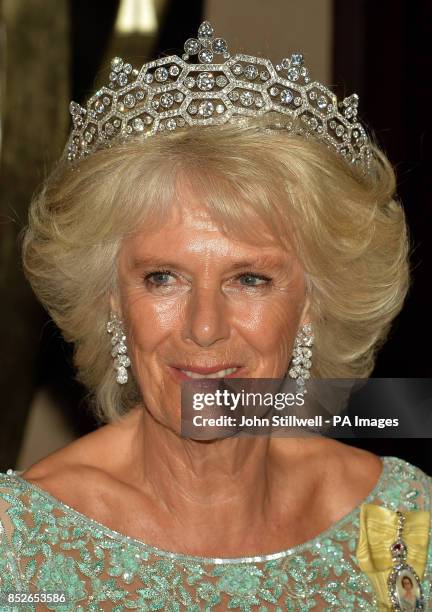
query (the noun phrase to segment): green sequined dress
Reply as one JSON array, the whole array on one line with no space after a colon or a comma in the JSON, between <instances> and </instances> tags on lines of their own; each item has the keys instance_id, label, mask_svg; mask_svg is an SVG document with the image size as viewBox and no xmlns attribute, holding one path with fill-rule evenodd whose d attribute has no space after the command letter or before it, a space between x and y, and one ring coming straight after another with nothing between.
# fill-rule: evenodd
<instances>
[{"instance_id":1,"label":"green sequined dress","mask_svg":"<svg viewBox=\"0 0 432 612\"><path fill-rule=\"evenodd\" d=\"M262 556L234 558L208 558L167 552L121 534L85 516L21 477L21 472L10 470L0 474L0 591L66 593L67 603L41 603L17 607L0 605L0 611L47 610L88 612L93 611L160 610L197 612L202 610L281 611L378 611L376 599L369 579L359 568L355 555L358 539L360 505L314 539L287 550ZM364 502L378 504L394 511L423 510L430 511L431 495L431 479L418 468L396 457L383 457L383 470L378 482ZM432 610L432 540L430 536L428 558L423 583L426 610Z\"/></svg>"}]
</instances>

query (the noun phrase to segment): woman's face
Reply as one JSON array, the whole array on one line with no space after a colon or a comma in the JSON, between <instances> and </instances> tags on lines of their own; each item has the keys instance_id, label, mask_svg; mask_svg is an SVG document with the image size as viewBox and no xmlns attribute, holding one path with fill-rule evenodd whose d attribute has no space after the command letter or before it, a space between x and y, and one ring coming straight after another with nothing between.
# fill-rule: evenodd
<instances>
[{"instance_id":1,"label":"woman's face","mask_svg":"<svg viewBox=\"0 0 432 612\"><path fill-rule=\"evenodd\" d=\"M142 230L124 240L119 255L120 306L112 299L112 306L123 318L132 368L141 391L145 406L156 420L179 432L181 381L193 377L203 377L198 368L209 368L213 377L231 375L240 378L276 378L285 376L291 358L295 335L300 325L307 321L307 304L303 271L295 256L273 244L270 237L266 247L230 239L219 230L206 211L191 193L184 193L182 208L173 207L170 221L157 231Z\"/></svg>"},{"instance_id":2,"label":"woman's face","mask_svg":"<svg viewBox=\"0 0 432 612\"><path fill-rule=\"evenodd\" d=\"M408 577L404 577L402 580L402 585L405 590L410 591L412 590L412 585L411 581Z\"/></svg>"}]
</instances>

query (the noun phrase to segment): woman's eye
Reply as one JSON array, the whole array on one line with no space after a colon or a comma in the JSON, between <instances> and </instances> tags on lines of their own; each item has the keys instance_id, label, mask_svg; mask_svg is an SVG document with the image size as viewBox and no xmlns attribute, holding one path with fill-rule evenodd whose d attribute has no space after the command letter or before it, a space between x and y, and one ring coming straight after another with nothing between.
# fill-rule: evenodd
<instances>
[{"instance_id":1,"label":"woman's eye","mask_svg":"<svg viewBox=\"0 0 432 612\"><path fill-rule=\"evenodd\" d=\"M268 285L271 280L270 278L265 276L254 274L248 273L238 275L237 279L244 280L244 285L250 287L264 286Z\"/></svg>"},{"instance_id":2,"label":"woman's eye","mask_svg":"<svg viewBox=\"0 0 432 612\"><path fill-rule=\"evenodd\" d=\"M173 278L173 276L170 272L166 271L157 271L149 273L145 277L145 281L151 285L158 286L156 287L163 286L167 286L168 284L169 278Z\"/></svg>"}]
</instances>

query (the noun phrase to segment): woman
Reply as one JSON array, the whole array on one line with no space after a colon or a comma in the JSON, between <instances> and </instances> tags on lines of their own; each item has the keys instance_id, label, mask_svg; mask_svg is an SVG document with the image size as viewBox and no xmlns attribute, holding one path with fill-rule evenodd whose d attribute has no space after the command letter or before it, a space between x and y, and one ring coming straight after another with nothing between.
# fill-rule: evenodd
<instances>
[{"instance_id":1,"label":"woman","mask_svg":"<svg viewBox=\"0 0 432 612\"><path fill-rule=\"evenodd\" d=\"M33 288L69 341L74 342L78 378L90 389L101 427L19 473L11 469L0 480L0 516L3 527L0 590L63 593L68 601L44 601L42 609L76 610L235 609L247 610L376 609L382 598L356 558L360 509L366 503L404 512L429 510L430 481L419 469L395 458L382 458L325 438L252 436L201 441L181 436L181 384L196 378L296 378L300 389L307 377L366 377L372 370L374 358L404 300L407 288L407 240L403 210L393 198L396 179L387 160L366 138L356 119L356 99L351 98L326 130L317 130L324 102L336 112L334 97L323 85L310 84L299 54L275 69L268 61L241 55L230 58L225 41L214 38L210 23L202 24L198 38L187 41L183 58L164 58L135 71L118 58L113 60L110 86L97 93L84 110L73 104L74 127L67 152L32 205L23 244L24 268ZM186 61L195 53L200 60L188 74ZM227 61L220 67L209 63L217 52ZM347 138L336 136L336 127L343 124ZM310 95L315 85L323 99ZM427 533L421 543L426 557Z\"/></svg>"},{"instance_id":2,"label":"woman","mask_svg":"<svg viewBox=\"0 0 432 612\"><path fill-rule=\"evenodd\" d=\"M406 575L402 577L401 582L403 591L401 599L402 610L405 612L414 612L421 609L419 603L420 603L418 598L413 591L414 585L410 577Z\"/></svg>"}]
</instances>

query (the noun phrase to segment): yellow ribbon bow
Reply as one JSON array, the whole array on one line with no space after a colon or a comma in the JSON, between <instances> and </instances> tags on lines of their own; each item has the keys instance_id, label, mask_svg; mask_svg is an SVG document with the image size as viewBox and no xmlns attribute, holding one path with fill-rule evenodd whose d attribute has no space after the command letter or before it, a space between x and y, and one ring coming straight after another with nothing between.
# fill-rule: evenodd
<instances>
[{"instance_id":1,"label":"yellow ribbon bow","mask_svg":"<svg viewBox=\"0 0 432 612\"><path fill-rule=\"evenodd\" d=\"M390 548L397 538L398 528L398 516L395 512L375 504L362 504L360 512L360 529L358 546L356 553L358 562L361 569L369 578L376 592L379 604L379 610L392 610L392 605L389 597L387 580L393 567L393 563ZM402 537L407 547L407 554L406 563L414 569L418 577L422 580L427 559L430 518L430 513L425 511L409 511L402 513L405 518Z\"/></svg>"}]
</instances>

